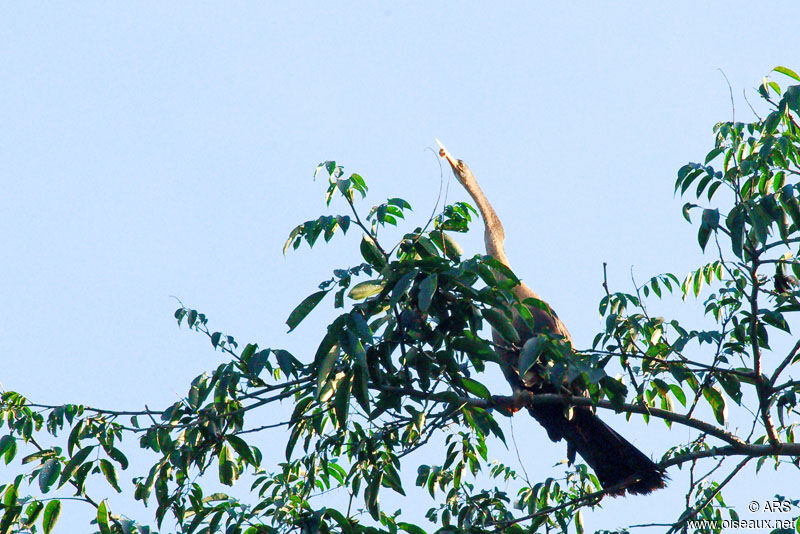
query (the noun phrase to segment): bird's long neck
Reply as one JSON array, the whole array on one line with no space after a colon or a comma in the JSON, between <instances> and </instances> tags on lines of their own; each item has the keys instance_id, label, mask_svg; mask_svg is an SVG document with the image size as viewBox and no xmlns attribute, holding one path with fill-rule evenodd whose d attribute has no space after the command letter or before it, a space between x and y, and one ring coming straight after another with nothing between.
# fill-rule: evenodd
<instances>
[{"instance_id":1,"label":"bird's long neck","mask_svg":"<svg viewBox=\"0 0 800 534\"><path fill-rule=\"evenodd\" d=\"M449 154L444 146L437 139L440 149L440 155L447 159L456 177L475 202L484 220L485 228L485 244L487 254L497 260L510 269L509 263L504 250L504 230L499 218L468 168L462 160L456 160ZM535 325L532 334L537 331L547 331L560 336L571 344L571 336L563 323L545 302L543 310L541 306L528 307L533 316ZM524 283L520 282L514 286L511 290L520 301L530 298L542 301L541 297ZM529 330L527 321L523 321L516 311L515 327ZM498 272L499 278L504 277Z\"/></svg>"},{"instance_id":2,"label":"bird's long neck","mask_svg":"<svg viewBox=\"0 0 800 534\"><path fill-rule=\"evenodd\" d=\"M510 265L504 249L504 229L498 216L475 179L471 174L462 177L462 184L475 202L484 220L485 228L484 240L487 254L496 259L510 269ZM531 297L540 300L540 296L524 283L521 282L512 288L512 292L521 300Z\"/></svg>"},{"instance_id":3,"label":"bird's long neck","mask_svg":"<svg viewBox=\"0 0 800 534\"><path fill-rule=\"evenodd\" d=\"M484 220L485 228L484 240L487 254L493 257L502 263L507 267L510 267L504 248L504 229L496 213L476 181L473 179L464 181L464 186L467 191L475 202Z\"/></svg>"}]
</instances>

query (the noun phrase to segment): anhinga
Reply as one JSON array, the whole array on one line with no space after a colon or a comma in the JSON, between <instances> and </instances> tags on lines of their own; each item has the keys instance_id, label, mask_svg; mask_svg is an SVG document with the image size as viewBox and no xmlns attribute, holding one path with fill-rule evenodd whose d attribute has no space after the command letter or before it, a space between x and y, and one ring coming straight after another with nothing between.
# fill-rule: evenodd
<instances>
[{"instance_id":1,"label":"anhinga","mask_svg":"<svg viewBox=\"0 0 800 534\"><path fill-rule=\"evenodd\" d=\"M654 462L607 425L588 407L576 406L566 411L563 405L535 403L528 406L528 411L546 430L550 439L555 442L564 439L568 445L568 458L573 462L576 451L590 465L604 489L615 488L610 494L646 494L665 486L666 475ZM504 230L499 218L480 188L473 174L465 163L452 157L442 144L436 140L440 148L440 155L448 161L456 177L476 203L484 221L486 253L510 268L504 249ZM527 390L536 393L557 393L586 394L570 384L549 384L535 366L522 377L518 368L519 349L499 350L504 366L503 372L514 391ZM513 323L521 340L520 345L537 334L546 333L563 339L571 347L572 339L565 325L547 304L540 307L527 306L534 318L535 328L531 326L515 311ZM528 298L543 302L540 296L525 284L521 282L511 289L520 302ZM509 346L498 333L493 330L493 339L498 346Z\"/></svg>"}]
</instances>

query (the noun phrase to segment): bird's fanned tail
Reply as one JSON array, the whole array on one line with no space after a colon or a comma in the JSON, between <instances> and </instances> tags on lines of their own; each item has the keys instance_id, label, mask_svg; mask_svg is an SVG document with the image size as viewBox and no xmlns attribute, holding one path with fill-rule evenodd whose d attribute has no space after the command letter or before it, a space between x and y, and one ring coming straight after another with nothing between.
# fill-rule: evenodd
<instances>
[{"instance_id":1,"label":"bird's fanned tail","mask_svg":"<svg viewBox=\"0 0 800 534\"><path fill-rule=\"evenodd\" d=\"M620 486L618 490L608 492L612 495L637 494L648 494L655 490L666 486L667 475L648 457L602 421L597 415L584 407L574 407L570 419L566 417L562 406L542 404L530 407L529 412L546 430L551 440L556 441L563 439L568 443L568 456L573 461L576 451L594 471L604 489Z\"/></svg>"}]
</instances>

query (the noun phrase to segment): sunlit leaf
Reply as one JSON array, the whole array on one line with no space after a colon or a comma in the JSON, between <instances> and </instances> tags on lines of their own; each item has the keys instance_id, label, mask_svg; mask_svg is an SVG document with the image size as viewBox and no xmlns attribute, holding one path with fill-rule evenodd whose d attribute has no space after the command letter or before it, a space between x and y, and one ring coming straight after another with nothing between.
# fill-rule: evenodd
<instances>
[{"instance_id":1,"label":"sunlit leaf","mask_svg":"<svg viewBox=\"0 0 800 534\"><path fill-rule=\"evenodd\" d=\"M723 396L717 390L712 387L704 387L702 391L704 397L711 407L715 417L719 423L724 425L727 419L727 408Z\"/></svg>"},{"instance_id":2,"label":"sunlit leaf","mask_svg":"<svg viewBox=\"0 0 800 534\"><path fill-rule=\"evenodd\" d=\"M786 67L780 66L778 66L773 69L773 71L781 73L794 79L800 82L800 76L792 70Z\"/></svg>"},{"instance_id":3,"label":"sunlit leaf","mask_svg":"<svg viewBox=\"0 0 800 534\"><path fill-rule=\"evenodd\" d=\"M472 379L466 377L462 377L461 381L466 390L480 398L487 399L491 398L491 393L486 386Z\"/></svg>"},{"instance_id":4,"label":"sunlit leaf","mask_svg":"<svg viewBox=\"0 0 800 534\"><path fill-rule=\"evenodd\" d=\"M100 459L100 468L109 484L120 494L122 490L119 486L116 470L112 463L106 459Z\"/></svg>"},{"instance_id":5,"label":"sunlit leaf","mask_svg":"<svg viewBox=\"0 0 800 534\"><path fill-rule=\"evenodd\" d=\"M109 513L107 507L106 501L102 500L98 506L96 516L97 524L100 530L100 534L110 534L111 532L109 524Z\"/></svg>"},{"instance_id":6,"label":"sunlit leaf","mask_svg":"<svg viewBox=\"0 0 800 534\"><path fill-rule=\"evenodd\" d=\"M348 293L348 297L354 300L362 300L375 295L381 292L385 286L385 280L367 280L354 285Z\"/></svg>"},{"instance_id":7,"label":"sunlit leaf","mask_svg":"<svg viewBox=\"0 0 800 534\"><path fill-rule=\"evenodd\" d=\"M45 534L48 534L52 532L59 518L61 510L61 501L55 498L46 505L43 517L43 530Z\"/></svg>"}]
</instances>

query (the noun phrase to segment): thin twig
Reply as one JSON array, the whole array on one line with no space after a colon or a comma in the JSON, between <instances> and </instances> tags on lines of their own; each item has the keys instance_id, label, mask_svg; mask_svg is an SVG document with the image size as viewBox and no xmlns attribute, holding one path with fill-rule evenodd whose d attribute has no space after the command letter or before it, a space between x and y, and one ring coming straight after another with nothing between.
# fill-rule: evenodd
<instances>
[{"instance_id":1,"label":"thin twig","mask_svg":"<svg viewBox=\"0 0 800 534\"><path fill-rule=\"evenodd\" d=\"M668 530L668 534L673 532L677 532L682 526L694 517L714 499L719 493L752 458L747 457L738 464L725 479L721 481L713 491L698 505L684 512L677 522Z\"/></svg>"},{"instance_id":2,"label":"thin twig","mask_svg":"<svg viewBox=\"0 0 800 534\"><path fill-rule=\"evenodd\" d=\"M735 123L735 106L731 83L724 71L720 68L718 68L719 71L725 79L729 89L732 111L732 123Z\"/></svg>"}]
</instances>

